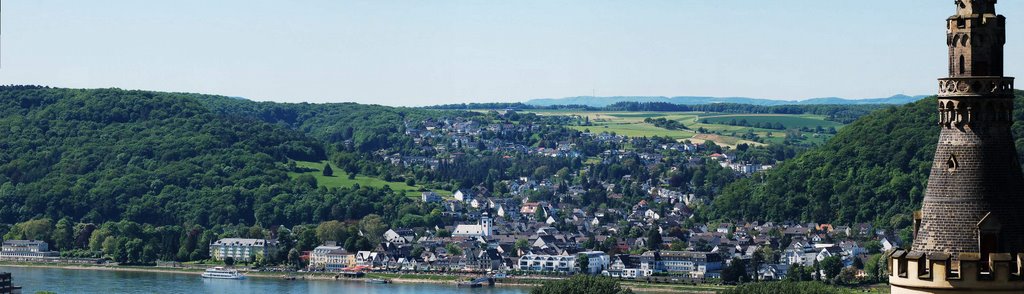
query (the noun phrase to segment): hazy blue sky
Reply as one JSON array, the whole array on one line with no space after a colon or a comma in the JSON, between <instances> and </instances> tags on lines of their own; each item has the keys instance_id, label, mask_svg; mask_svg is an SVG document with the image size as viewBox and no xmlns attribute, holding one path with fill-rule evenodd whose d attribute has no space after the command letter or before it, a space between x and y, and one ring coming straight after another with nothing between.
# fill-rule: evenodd
<instances>
[{"instance_id":1,"label":"hazy blue sky","mask_svg":"<svg viewBox=\"0 0 1024 294\"><path fill-rule=\"evenodd\" d=\"M0 84L39 84L63 87L107 87L209 93L288 102L353 102L393 105L417 105L464 102L517 101L533 98L591 95L680 95L743 96L788 99L834 96L858 98L935 93L936 79L946 74L944 19L955 12L952 0L747 0L603 1L599 0L479 1L343 1L228 1L192 0L157 1L3 0ZM1007 75L1024 71L1024 1L1000 1L999 10L1009 18Z\"/></svg>"}]
</instances>

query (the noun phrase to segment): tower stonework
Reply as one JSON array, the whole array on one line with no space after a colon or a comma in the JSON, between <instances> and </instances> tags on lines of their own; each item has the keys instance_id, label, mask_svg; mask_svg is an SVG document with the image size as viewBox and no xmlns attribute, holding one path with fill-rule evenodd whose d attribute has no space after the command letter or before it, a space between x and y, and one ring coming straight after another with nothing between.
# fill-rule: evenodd
<instances>
[{"instance_id":1,"label":"tower stonework","mask_svg":"<svg viewBox=\"0 0 1024 294\"><path fill-rule=\"evenodd\" d=\"M1003 71L1003 47L1005 43L1005 17L996 14L996 0L956 0L957 14L947 19L947 44L949 48L949 77L939 79L938 126L941 130L921 211L914 214L914 240L910 250L897 250L890 255L889 264L892 293L971 293L981 291L1000 293L1024 293L1024 282L1021 275L1024 258L1024 180L1011 132L1014 93L1013 78L1005 77Z\"/></svg>"}]
</instances>

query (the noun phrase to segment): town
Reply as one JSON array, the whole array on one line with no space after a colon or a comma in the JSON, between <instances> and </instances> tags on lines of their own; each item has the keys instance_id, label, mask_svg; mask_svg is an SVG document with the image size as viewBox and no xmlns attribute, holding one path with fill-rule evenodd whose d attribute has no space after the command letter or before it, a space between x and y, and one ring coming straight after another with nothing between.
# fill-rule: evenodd
<instances>
[{"instance_id":1,"label":"town","mask_svg":"<svg viewBox=\"0 0 1024 294\"><path fill-rule=\"evenodd\" d=\"M394 226L377 236L360 235L377 245L362 246L318 236L319 246L297 252L301 271L355 274L361 272L455 273L542 276L565 276L580 273L632 280L698 283L730 283L786 279L795 268L799 279L834 279L841 272L823 268L822 263L838 267L850 282L881 277L878 263L881 253L899 246L899 239L889 230L862 223L840 225L790 222L696 222L693 211L706 205L714 192L731 179L751 176L770 169L783 158L756 156L756 151L768 148L751 146L723 147L711 142L696 142L573 131L563 140L539 141L532 134L546 134L564 124L587 120L579 117L541 116L508 110L470 118L457 117L405 122L405 134L415 143L414 156L380 150L374 153L378 161L401 174L450 169L475 156L495 156L508 160L530 157L563 160L565 169L545 172L547 165L528 176L458 189L453 193L421 191L414 201L437 212L446 223L430 226ZM264 267L282 250L304 249L272 238L228 238L213 240L206 253L213 262ZM74 258L48 250L46 242L35 240L5 240L0 261L104 262L96 258ZM354 174L359 170L336 162L339 168ZM155 261L159 265L182 266L177 262Z\"/></svg>"}]
</instances>

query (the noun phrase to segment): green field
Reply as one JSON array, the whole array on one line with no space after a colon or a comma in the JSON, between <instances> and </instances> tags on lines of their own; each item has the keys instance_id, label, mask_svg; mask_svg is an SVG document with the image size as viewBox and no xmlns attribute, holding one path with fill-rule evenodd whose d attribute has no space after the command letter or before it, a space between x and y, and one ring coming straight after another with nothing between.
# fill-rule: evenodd
<instances>
[{"instance_id":1,"label":"green field","mask_svg":"<svg viewBox=\"0 0 1024 294\"><path fill-rule=\"evenodd\" d=\"M588 130L593 133L607 132L632 137L649 137L653 136L668 137L679 140L690 140L696 143L712 141L717 144L734 147L739 144L761 145L763 144L740 138L743 133L752 132L769 142L781 142L785 140L786 132L782 130L727 125L722 123L735 119L745 119L751 124L761 122L780 123L789 129L798 129L803 127L814 128L818 126L825 128L831 127L840 128L843 124L825 120L825 116L801 114L797 115L777 114L735 114L700 112L626 112L570 110L530 110L540 115L553 115L587 117L592 125L588 126L568 126L571 128L582 131ZM687 126L690 130L668 130L643 122L648 118L662 118L679 121ZM809 137L811 142L823 142L829 136ZM710 134L698 134L695 130L701 128L708 130ZM706 118L708 123L703 122Z\"/></svg>"},{"instance_id":2,"label":"green field","mask_svg":"<svg viewBox=\"0 0 1024 294\"><path fill-rule=\"evenodd\" d=\"M821 127L826 128L833 127L838 128L843 126L841 123L825 120L823 116L809 115L789 115L767 114L744 114L740 115L727 115L705 116L700 119L711 124L724 124L730 121L734 120L738 121L745 120L750 124L767 123L780 123L788 129L811 128Z\"/></svg>"},{"instance_id":3,"label":"green field","mask_svg":"<svg viewBox=\"0 0 1024 294\"><path fill-rule=\"evenodd\" d=\"M358 175L353 179L349 179L347 173L336 167L333 168L334 172L334 176L329 177L323 176L322 172L325 162L318 162L296 161L296 165L300 168L311 170L303 173L289 172L288 175L293 179L301 175L306 174L312 175L316 178L318 185L325 186L329 188L351 187L355 184L371 187L380 188L385 186L389 186L391 190L404 192L407 197L421 197L420 186L410 186L403 182L388 182L382 179ZM436 190L433 191L444 197L450 196L452 192Z\"/></svg>"}]
</instances>

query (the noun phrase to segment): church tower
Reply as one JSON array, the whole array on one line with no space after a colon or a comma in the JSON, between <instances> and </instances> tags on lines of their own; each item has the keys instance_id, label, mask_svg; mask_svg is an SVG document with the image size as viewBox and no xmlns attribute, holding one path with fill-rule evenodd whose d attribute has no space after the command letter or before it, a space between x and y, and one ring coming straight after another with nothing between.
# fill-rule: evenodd
<instances>
[{"instance_id":1,"label":"church tower","mask_svg":"<svg viewBox=\"0 0 1024 294\"><path fill-rule=\"evenodd\" d=\"M480 221L481 231L481 235L486 237L491 236L492 224L492 220L489 213L490 212L484 211L481 217Z\"/></svg>"},{"instance_id":2,"label":"church tower","mask_svg":"<svg viewBox=\"0 0 1024 294\"><path fill-rule=\"evenodd\" d=\"M949 77L939 79L938 126L941 130L921 212L914 214L914 240L910 251L896 250L890 257L890 281L893 293L965 293L983 291L997 293L1024 293L1021 271L1024 246L1024 180L1011 132L1014 93L1013 78L1005 77L1003 71L1003 47L1005 43L1005 17L995 14L996 0L956 0L957 14L947 19L947 44L949 48Z\"/></svg>"}]
</instances>

